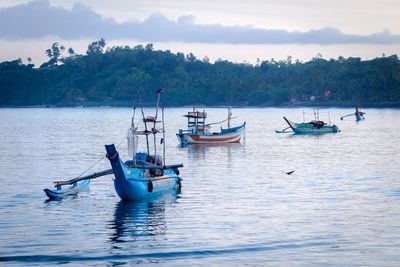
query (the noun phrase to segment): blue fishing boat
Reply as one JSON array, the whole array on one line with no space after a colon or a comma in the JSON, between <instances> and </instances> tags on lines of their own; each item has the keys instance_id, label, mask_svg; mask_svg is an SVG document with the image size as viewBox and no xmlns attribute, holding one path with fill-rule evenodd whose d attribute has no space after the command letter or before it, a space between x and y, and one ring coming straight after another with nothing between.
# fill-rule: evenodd
<instances>
[{"instance_id":1,"label":"blue fishing boat","mask_svg":"<svg viewBox=\"0 0 400 267\"><path fill-rule=\"evenodd\" d=\"M218 122L206 124L207 113L205 111L201 112L193 108L193 111L188 112L184 117L188 118L187 126L187 130L180 129L176 135L181 145L190 144L207 144L230 143L240 143L240 140L244 134L246 122L236 127L231 127L230 124L231 119L233 119L230 107L229 106L228 113L228 119ZM211 125L218 124L225 122L226 120L228 123L228 128L221 128L219 132L211 132Z\"/></svg>"},{"instance_id":2,"label":"blue fishing boat","mask_svg":"<svg viewBox=\"0 0 400 267\"><path fill-rule=\"evenodd\" d=\"M110 161L115 178L114 181L114 187L119 197L123 200L129 200L138 201L150 198L163 193L172 189L181 189L181 180L178 168L183 167L182 164L167 166L162 164L158 158L154 162L154 157L149 155L146 153L136 153L135 160L131 160L124 162L120 157L113 144L109 145L106 145L107 157Z\"/></svg>"},{"instance_id":3,"label":"blue fishing boat","mask_svg":"<svg viewBox=\"0 0 400 267\"><path fill-rule=\"evenodd\" d=\"M124 162L120 157L114 145L113 144L105 146L107 153L106 155L110 162L115 177L114 182L115 189L119 197L124 200L140 201L163 193L170 190L181 188L181 180L178 169L184 164L165 165L165 137L164 114L164 109L162 109L162 120L158 121L158 109L161 90L157 90L157 104L155 116L145 116L142 107L142 121L144 124L144 130L139 131L135 124L135 108L133 114L131 127L128 132L128 154L132 155L132 159ZM137 152L138 136L145 136L146 142L146 152ZM156 135L161 132L163 136L160 141L163 146L163 158L157 154L157 140ZM154 153L150 153L150 144L149 140L151 135L153 136L153 147ZM157 124L162 122L162 128L157 128ZM151 123L149 128L147 123Z\"/></svg>"},{"instance_id":4,"label":"blue fishing boat","mask_svg":"<svg viewBox=\"0 0 400 267\"><path fill-rule=\"evenodd\" d=\"M62 188L61 186L57 186L55 190L48 189L44 189L45 194L50 198L48 199L60 199L66 196L71 195L75 195L77 194L88 187L90 183L90 179L86 179L78 183L78 182L68 186L69 187Z\"/></svg>"}]
</instances>

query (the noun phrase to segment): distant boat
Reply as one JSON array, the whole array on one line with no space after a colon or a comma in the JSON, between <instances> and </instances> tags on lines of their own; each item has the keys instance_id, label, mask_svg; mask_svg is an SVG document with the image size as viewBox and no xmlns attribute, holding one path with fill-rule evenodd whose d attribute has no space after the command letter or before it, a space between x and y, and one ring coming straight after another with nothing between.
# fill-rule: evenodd
<instances>
[{"instance_id":1,"label":"distant boat","mask_svg":"<svg viewBox=\"0 0 400 267\"><path fill-rule=\"evenodd\" d=\"M355 120L358 121L365 120L365 119L364 115L367 113L359 111L358 107L355 107L355 112L341 117L341 120L344 120L342 119L350 116L355 116Z\"/></svg>"},{"instance_id":2,"label":"distant boat","mask_svg":"<svg viewBox=\"0 0 400 267\"><path fill-rule=\"evenodd\" d=\"M309 122L296 123L289 120L285 117L283 117L284 119L288 124L292 131L296 134L316 134L335 133L340 132L339 128L335 125L328 124L321 120L319 120L319 115L317 112L314 112L315 119ZM279 132L284 132L285 130L281 131ZM304 119L304 114L303 117Z\"/></svg>"},{"instance_id":3,"label":"distant boat","mask_svg":"<svg viewBox=\"0 0 400 267\"><path fill-rule=\"evenodd\" d=\"M144 130L140 131L135 127L134 122L135 111L132 120L132 126L128 133L128 146L129 154L133 155L133 159L124 162L120 157L114 145L106 145L107 157L110 161L115 178L114 181L114 187L119 197L123 200L129 200L138 201L152 197L173 189L181 189L181 179L179 176L179 168L184 166L180 164L166 166L165 162L165 139L164 112L162 108L162 120L158 121L158 107L161 90L156 92L158 95L156 112L155 116L144 116L143 108L141 108L144 126ZM136 153L138 135L146 136L146 145L147 151ZM157 140L156 135L161 132L163 136L161 142L163 145L163 159L157 154ZM154 153L150 154L149 141L151 135L153 135L153 145ZM161 122L164 124L161 129L157 128L157 124ZM152 124L149 129L148 123Z\"/></svg>"},{"instance_id":4,"label":"distant boat","mask_svg":"<svg viewBox=\"0 0 400 267\"><path fill-rule=\"evenodd\" d=\"M241 139L245 130L246 121L241 126L234 127L230 127L230 122L232 118L231 108L228 109L228 119L218 122L206 124L207 113L203 109L203 112L197 111L194 107L192 111L188 112L184 117L188 118L187 126L187 130L180 129L176 135L181 145L190 144L206 144L229 143L240 143L240 139ZM228 123L228 128L221 128L219 132L211 132L211 125L218 124L225 122L226 120Z\"/></svg>"}]
</instances>

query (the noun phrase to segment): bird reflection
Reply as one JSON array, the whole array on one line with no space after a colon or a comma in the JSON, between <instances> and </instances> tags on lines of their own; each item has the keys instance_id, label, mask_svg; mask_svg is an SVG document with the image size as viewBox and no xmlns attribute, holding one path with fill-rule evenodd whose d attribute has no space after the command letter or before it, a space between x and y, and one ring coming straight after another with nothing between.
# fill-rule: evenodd
<instances>
[{"instance_id":1,"label":"bird reflection","mask_svg":"<svg viewBox=\"0 0 400 267\"><path fill-rule=\"evenodd\" d=\"M120 248L116 245L118 244L129 242L137 242L156 241L165 239L165 236L167 232L167 225L165 213L167 207L177 200L177 193L168 197L161 197L144 202L137 202L119 201L116 205L114 215L114 220L110 223L109 227L112 231L110 237L110 242L115 245L113 248Z\"/></svg>"}]
</instances>

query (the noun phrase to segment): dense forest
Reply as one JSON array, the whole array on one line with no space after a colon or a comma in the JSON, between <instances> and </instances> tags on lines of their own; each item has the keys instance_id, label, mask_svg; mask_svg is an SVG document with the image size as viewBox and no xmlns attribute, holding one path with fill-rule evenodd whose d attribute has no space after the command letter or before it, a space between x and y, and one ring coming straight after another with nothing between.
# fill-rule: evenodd
<instances>
[{"instance_id":1,"label":"dense forest","mask_svg":"<svg viewBox=\"0 0 400 267\"><path fill-rule=\"evenodd\" d=\"M162 103L167 106L192 105L234 105L238 106L251 105L258 106L301 105L325 105L400 106L400 62L397 55L386 56L364 61L359 58L342 58L327 60L318 55L309 62L292 61L291 56L282 61L268 60L259 62L255 65L218 60L214 63L210 63L207 57L198 60L193 54L173 53L166 51L153 50L153 44L141 45L134 47L113 47L105 50L106 41L102 39L90 44L85 55L77 55L72 48L67 49L59 43L55 43L46 51L49 61L36 68L29 60L25 65L21 59L0 63L0 106L30 106L34 105L57 106L82 105L86 106L97 105L134 105L140 101L144 105L153 103L155 90L164 88Z\"/></svg>"}]
</instances>

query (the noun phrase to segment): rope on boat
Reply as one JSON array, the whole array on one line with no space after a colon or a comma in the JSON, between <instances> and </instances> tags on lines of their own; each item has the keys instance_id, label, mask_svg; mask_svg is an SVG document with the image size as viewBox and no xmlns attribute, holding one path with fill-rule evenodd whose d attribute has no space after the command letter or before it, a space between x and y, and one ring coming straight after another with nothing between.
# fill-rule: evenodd
<instances>
[{"instance_id":1,"label":"rope on boat","mask_svg":"<svg viewBox=\"0 0 400 267\"><path fill-rule=\"evenodd\" d=\"M101 158L87 169L80 174L77 178L81 178L83 174L85 174L87 172L99 163L106 158L106 155L103 155ZM125 139L127 137L124 137L119 143L117 146L118 149L122 143Z\"/></svg>"}]
</instances>

